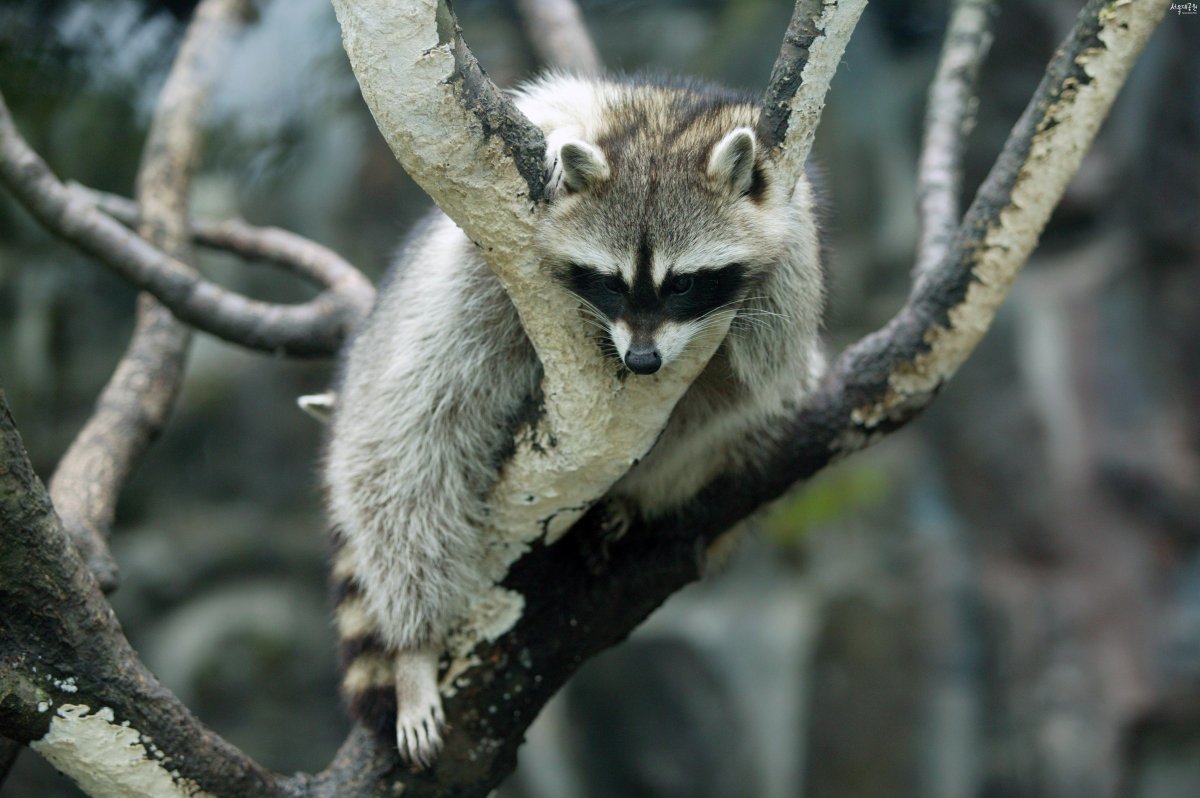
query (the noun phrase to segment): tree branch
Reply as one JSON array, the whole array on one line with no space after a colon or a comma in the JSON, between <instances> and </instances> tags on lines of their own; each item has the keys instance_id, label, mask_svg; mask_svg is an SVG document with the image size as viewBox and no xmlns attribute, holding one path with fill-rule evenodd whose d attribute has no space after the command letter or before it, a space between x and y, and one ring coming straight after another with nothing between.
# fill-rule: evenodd
<instances>
[{"instance_id":1,"label":"tree branch","mask_svg":"<svg viewBox=\"0 0 1200 798\"><path fill-rule=\"evenodd\" d=\"M595 73L601 68L601 61L592 39L583 20L581 12L574 0L518 0L518 6L527 36L542 63L547 66L582 73Z\"/></svg>"},{"instance_id":2,"label":"tree branch","mask_svg":"<svg viewBox=\"0 0 1200 798\"><path fill-rule=\"evenodd\" d=\"M97 259L166 305L177 318L228 341L251 348L297 356L329 356L335 354L348 331L367 313L374 296L369 284L346 278L335 284L326 284L326 290L310 301L290 306L253 300L209 282L176 258L171 258L96 208L86 195L61 183L18 133L6 105L0 97L0 179L46 228Z\"/></svg>"},{"instance_id":3,"label":"tree branch","mask_svg":"<svg viewBox=\"0 0 1200 798\"><path fill-rule=\"evenodd\" d=\"M918 276L934 268L946 255L960 219L959 200L962 178L962 160L977 104L976 87L980 67L991 45L990 17L994 12L993 0L957 0L948 25L938 66L928 94L924 138L918 170L918 187L921 230L914 275Z\"/></svg>"},{"instance_id":4,"label":"tree branch","mask_svg":"<svg viewBox=\"0 0 1200 798\"><path fill-rule=\"evenodd\" d=\"M794 182L802 176L824 107L826 94L850 36L866 4L866 0L797 0L762 102L762 109L756 129L756 136L774 155L784 172Z\"/></svg>"},{"instance_id":5,"label":"tree branch","mask_svg":"<svg viewBox=\"0 0 1200 798\"><path fill-rule=\"evenodd\" d=\"M206 247L226 251L246 259L267 261L294 273L315 285L343 290L362 296L373 296L374 290L369 280L358 270L336 252L316 242L281 228L255 226L238 219L215 221L191 219L188 232L194 242ZM138 224L139 212L137 203L116 195L98 191L70 182L67 187L84 195L103 212L129 226Z\"/></svg>"},{"instance_id":6,"label":"tree branch","mask_svg":"<svg viewBox=\"0 0 1200 798\"><path fill-rule=\"evenodd\" d=\"M61 459L48 487L59 516L106 593L117 585L116 565L109 553L107 543L121 487L147 447L162 429L172 408L181 383L191 331L145 293L138 300L137 324L130 345L98 400L95 411ZM161 92L150 127L138 178L142 237L172 257L190 263L186 224L191 178L200 157L201 143L197 128L213 78L234 33L248 10L245 0L207 0L199 6L187 30L170 73Z\"/></svg>"},{"instance_id":7,"label":"tree branch","mask_svg":"<svg viewBox=\"0 0 1200 798\"><path fill-rule=\"evenodd\" d=\"M0 616L0 733L37 751L92 796L119 798L164 798L202 795L275 797L293 794L284 782L266 772L200 724L142 665L126 640L113 613L64 532L47 493L31 468L3 394L0 390L0 605L6 609Z\"/></svg>"}]
</instances>

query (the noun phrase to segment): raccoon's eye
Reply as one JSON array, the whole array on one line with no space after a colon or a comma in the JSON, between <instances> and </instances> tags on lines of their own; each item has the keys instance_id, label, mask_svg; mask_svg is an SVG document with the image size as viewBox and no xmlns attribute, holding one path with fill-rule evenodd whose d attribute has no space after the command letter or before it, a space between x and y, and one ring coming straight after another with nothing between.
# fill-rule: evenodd
<instances>
[{"instance_id":1,"label":"raccoon's eye","mask_svg":"<svg viewBox=\"0 0 1200 798\"><path fill-rule=\"evenodd\" d=\"M622 296L625 292L625 283L618 277L611 276L603 279L601 283L602 287L609 293Z\"/></svg>"},{"instance_id":2,"label":"raccoon's eye","mask_svg":"<svg viewBox=\"0 0 1200 798\"><path fill-rule=\"evenodd\" d=\"M685 294L691 290L694 284L694 278L690 275L679 275L674 277L668 282L667 287L669 293L679 295Z\"/></svg>"}]
</instances>

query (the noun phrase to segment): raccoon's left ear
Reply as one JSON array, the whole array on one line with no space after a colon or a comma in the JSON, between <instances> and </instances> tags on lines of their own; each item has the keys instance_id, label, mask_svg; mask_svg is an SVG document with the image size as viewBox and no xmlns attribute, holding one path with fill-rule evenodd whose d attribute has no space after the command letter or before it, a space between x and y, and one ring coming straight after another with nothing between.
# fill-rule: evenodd
<instances>
[{"instance_id":1,"label":"raccoon's left ear","mask_svg":"<svg viewBox=\"0 0 1200 798\"><path fill-rule=\"evenodd\" d=\"M707 167L707 175L716 186L729 191L736 196L742 196L749 192L755 178L755 159L756 141L753 131L748 127L739 127L729 133L713 148Z\"/></svg>"}]
</instances>

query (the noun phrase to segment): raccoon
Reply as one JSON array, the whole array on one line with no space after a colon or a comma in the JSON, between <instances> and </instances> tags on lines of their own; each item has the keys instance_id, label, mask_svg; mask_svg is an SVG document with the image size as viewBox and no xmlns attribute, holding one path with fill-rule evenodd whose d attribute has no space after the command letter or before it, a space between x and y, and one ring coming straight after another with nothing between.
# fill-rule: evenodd
<instances>
[{"instance_id":1,"label":"raccoon","mask_svg":"<svg viewBox=\"0 0 1200 798\"><path fill-rule=\"evenodd\" d=\"M758 103L733 91L697 83L551 75L516 90L517 107L545 132L549 199L536 232L537 253L545 276L573 293L603 352L632 379L653 379L714 325L728 323L728 332L713 358L681 398L653 449L614 486L605 500L624 513L652 519L681 505L719 473L750 469L774 427L810 392L823 367L818 340L823 297L823 275L814 197L807 177L786 185L754 134ZM510 301L477 249L447 217L434 211L404 245L369 317L345 353L323 468L336 549L334 573L345 697L357 718L394 738L401 756L416 767L427 766L440 750L443 721L436 666L447 630L479 588L485 501L520 414L539 390L542 368Z\"/></svg>"}]
</instances>

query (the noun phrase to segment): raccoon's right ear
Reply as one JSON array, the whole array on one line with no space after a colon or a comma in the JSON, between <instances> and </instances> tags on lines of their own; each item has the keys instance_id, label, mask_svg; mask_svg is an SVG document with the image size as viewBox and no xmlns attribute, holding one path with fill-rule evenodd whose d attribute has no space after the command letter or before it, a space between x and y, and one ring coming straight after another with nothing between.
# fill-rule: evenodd
<instances>
[{"instance_id":1,"label":"raccoon's right ear","mask_svg":"<svg viewBox=\"0 0 1200 798\"><path fill-rule=\"evenodd\" d=\"M607 180L611 174L607 161L601 150L593 145L580 140L568 140L559 147L558 162L561 173L561 182L568 192L579 192L593 188Z\"/></svg>"}]
</instances>

